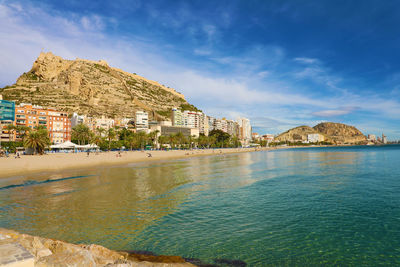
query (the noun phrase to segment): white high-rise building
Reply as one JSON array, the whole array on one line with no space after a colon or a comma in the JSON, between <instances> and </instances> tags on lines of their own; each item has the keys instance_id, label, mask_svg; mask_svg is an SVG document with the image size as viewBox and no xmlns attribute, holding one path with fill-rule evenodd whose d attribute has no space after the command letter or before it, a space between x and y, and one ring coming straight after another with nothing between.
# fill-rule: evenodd
<instances>
[{"instance_id":1,"label":"white high-rise building","mask_svg":"<svg viewBox=\"0 0 400 267\"><path fill-rule=\"evenodd\" d=\"M209 128L209 132L210 132L215 129L216 120L217 119L213 117L207 116Z\"/></svg>"},{"instance_id":2,"label":"white high-rise building","mask_svg":"<svg viewBox=\"0 0 400 267\"><path fill-rule=\"evenodd\" d=\"M148 117L148 113L145 111L137 111L136 114L136 121L135 123L137 132L138 131L145 131L147 132L149 128Z\"/></svg>"},{"instance_id":3,"label":"white high-rise building","mask_svg":"<svg viewBox=\"0 0 400 267\"><path fill-rule=\"evenodd\" d=\"M205 134L203 135L208 136L209 130L209 123L207 115L206 115L203 113L202 112L200 116L199 133Z\"/></svg>"},{"instance_id":4,"label":"white high-rise building","mask_svg":"<svg viewBox=\"0 0 400 267\"><path fill-rule=\"evenodd\" d=\"M382 142L383 144L387 144L387 138L383 133L382 135Z\"/></svg>"},{"instance_id":5,"label":"white high-rise building","mask_svg":"<svg viewBox=\"0 0 400 267\"><path fill-rule=\"evenodd\" d=\"M231 135L232 136L238 136L239 131L239 127L237 122L235 122L232 120L227 120L227 133Z\"/></svg>"},{"instance_id":6,"label":"white high-rise building","mask_svg":"<svg viewBox=\"0 0 400 267\"><path fill-rule=\"evenodd\" d=\"M239 130L239 139L243 140L246 144L247 143L251 140L252 136L252 131L251 127L250 120L246 118L238 118Z\"/></svg>"},{"instance_id":7,"label":"white high-rise building","mask_svg":"<svg viewBox=\"0 0 400 267\"><path fill-rule=\"evenodd\" d=\"M71 118L71 127L74 127L78 125L79 124L84 124L85 119L85 115L78 115L77 113L73 113L72 117Z\"/></svg>"},{"instance_id":8,"label":"white high-rise building","mask_svg":"<svg viewBox=\"0 0 400 267\"><path fill-rule=\"evenodd\" d=\"M184 126L191 128L200 128L200 119L203 113L199 112L185 110L183 113L183 116Z\"/></svg>"}]
</instances>

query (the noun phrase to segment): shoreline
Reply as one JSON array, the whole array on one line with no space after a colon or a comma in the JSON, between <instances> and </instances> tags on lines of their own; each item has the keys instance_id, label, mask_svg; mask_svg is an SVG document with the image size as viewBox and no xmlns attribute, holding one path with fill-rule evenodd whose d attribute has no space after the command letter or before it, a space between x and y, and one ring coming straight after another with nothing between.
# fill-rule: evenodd
<instances>
[{"instance_id":1,"label":"shoreline","mask_svg":"<svg viewBox=\"0 0 400 267\"><path fill-rule=\"evenodd\" d=\"M118 151L91 153L88 157L86 152L74 153L52 153L41 155L21 155L21 158L15 158L13 154L6 158L0 158L0 178L8 178L16 176L46 172L53 172L69 170L76 170L101 166L111 166L126 165L131 163L135 163L179 159L206 156L219 155L274 150L287 148L285 147L265 147L263 148L234 148L212 149L178 150L162 151L158 150L146 151L125 151L121 152L121 157L117 157ZM151 153L152 157L148 157L148 153Z\"/></svg>"}]
</instances>

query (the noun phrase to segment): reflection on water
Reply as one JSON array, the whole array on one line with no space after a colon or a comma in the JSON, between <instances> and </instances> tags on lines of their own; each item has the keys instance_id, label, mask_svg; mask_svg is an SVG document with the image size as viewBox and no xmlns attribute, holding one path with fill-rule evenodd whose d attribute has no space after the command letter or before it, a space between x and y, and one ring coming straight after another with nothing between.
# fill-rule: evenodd
<instances>
[{"instance_id":1,"label":"reflection on water","mask_svg":"<svg viewBox=\"0 0 400 267\"><path fill-rule=\"evenodd\" d=\"M370 265L383 262L390 264L400 263L400 197L399 149L394 147L360 149L356 148L312 148L201 157L174 161L133 164L122 167L100 168L51 174L31 175L0 180L0 226L24 232L73 242L96 243L115 249L149 250L162 254L172 254L198 258L208 263L217 258L244 260L250 265Z\"/></svg>"}]
</instances>

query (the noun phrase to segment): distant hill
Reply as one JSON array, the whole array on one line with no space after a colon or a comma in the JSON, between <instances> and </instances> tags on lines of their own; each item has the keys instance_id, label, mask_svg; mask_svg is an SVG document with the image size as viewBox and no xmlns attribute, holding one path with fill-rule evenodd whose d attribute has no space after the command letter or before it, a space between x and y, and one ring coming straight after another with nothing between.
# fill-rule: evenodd
<instances>
[{"instance_id":1,"label":"distant hill","mask_svg":"<svg viewBox=\"0 0 400 267\"><path fill-rule=\"evenodd\" d=\"M313 127L305 126L300 126L289 130L285 132L278 135L275 139L277 141L282 141L297 142L306 141L308 134L315 134L317 133L322 135L325 137L325 141L337 144L356 144L366 142L367 138L355 127L339 123L325 122L326 123L321 123Z\"/></svg>"},{"instance_id":2,"label":"distant hill","mask_svg":"<svg viewBox=\"0 0 400 267\"><path fill-rule=\"evenodd\" d=\"M345 124L329 122L325 122L317 125L313 127L316 131L330 137L335 143L348 143L353 144L365 142L367 141L367 137L359 130L356 127L347 125Z\"/></svg>"},{"instance_id":3,"label":"distant hill","mask_svg":"<svg viewBox=\"0 0 400 267\"><path fill-rule=\"evenodd\" d=\"M111 67L104 61L93 61L81 59L67 60L54 55L50 52L46 53L42 52L34 63L32 68L29 72L22 74L14 85L0 89L0 93L7 100L14 100L18 103L29 103L41 105L47 107L53 107L64 111L97 116L104 115L108 117L133 117L136 110L145 110L149 112L151 118L158 119L168 118L171 113L171 108L180 106L197 109L186 101L184 95L170 88L135 74L130 73Z\"/></svg>"}]
</instances>

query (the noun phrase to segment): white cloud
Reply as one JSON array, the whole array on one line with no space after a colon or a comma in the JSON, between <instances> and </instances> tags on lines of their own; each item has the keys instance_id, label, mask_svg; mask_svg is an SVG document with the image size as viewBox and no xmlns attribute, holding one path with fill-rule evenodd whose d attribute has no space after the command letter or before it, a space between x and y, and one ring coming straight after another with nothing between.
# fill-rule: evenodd
<instances>
[{"instance_id":1,"label":"white cloud","mask_svg":"<svg viewBox=\"0 0 400 267\"><path fill-rule=\"evenodd\" d=\"M314 58L300 57L296 57L298 58L294 58L294 62L295 61L305 64L313 64L320 63L320 61L318 59Z\"/></svg>"},{"instance_id":2,"label":"white cloud","mask_svg":"<svg viewBox=\"0 0 400 267\"><path fill-rule=\"evenodd\" d=\"M323 110L315 112L312 113L312 115L320 117L333 117L345 115L350 113L354 111L357 108L351 107L344 107L346 108L339 109L327 110Z\"/></svg>"},{"instance_id":3,"label":"white cloud","mask_svg":"<svg viewBox=\"0 0 400 267\"><path fill-rule=\"evenodd\" d=\"M96 15L91 15L93 16L83 16L81 19L81 23L84 29L88 31L99 31L103 29L104 28L104 24L101 17Z\"/></svg>"},{"instance_id":4,"label":"white cloud","mask_svg":"<svg viewBox=\"0 0 400 267\"><path fill-rule=\"evenodd\" d=\"M198 104L200 108L214 116L246 116L252 118L263 116L273 118L281 123L275 127L281 129L293 125L306 123L312 125L315 119L309 114L328 116L339 116L351 111L341 108L345 106L358 107L360 111L378 114L387 117L398 118L400 114L400 105L396 99L389 99L376 95L365 96L347 93L343 90L334 96L322 96L306 95L289 82L285 81L278 83L266 82L264 78L272 79L275 72L270 70L286 61L284 50L277 46L255 46L239 55L214 57L210 64L223 64L230 69L230 73L220 74L213 73L213 69L201 69L191 66L183 59L169 53L165 44L161 44L139 37L126 39L107 36L103 31L111 19L91 14L84 16L62 16L28 5L20 12L18 6L13 6L0 2L0 39L8 42L0 42L0 57L5 64L0 64L0 86L14 83L18 76L29 69L41 50L49 51L66 58L73 59L77 57L96 60L105 59L113 66L132 72L138 73L146 77L175 88L185 94L186 98L192 103ZM335 88L342 79L331 74L318 59L296 58L300 62L314 64L296 72L298 79L311 78L325 86ZM214 55L215 51L207 48L194 49L196 55ZM214 32L211 26L208 33ZM262 127L261 122L256 125Z\"/></svg>"},{"instance_id":5,"label":"white cloud","mask_svg":"<svg viewBox=\"0 0 400 267\"><path fill-rule=\"evenodd\" d=\"M202 56L211 55L212 53L212 51L207 49L195 49L194 52L194 54Z\"/></svg>"}]
</instances>

